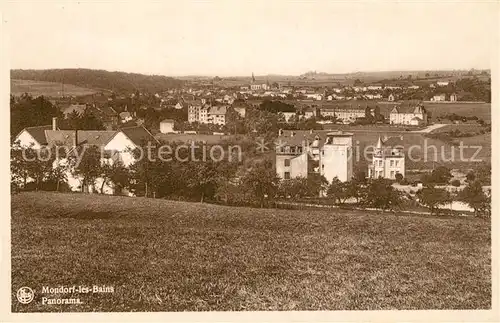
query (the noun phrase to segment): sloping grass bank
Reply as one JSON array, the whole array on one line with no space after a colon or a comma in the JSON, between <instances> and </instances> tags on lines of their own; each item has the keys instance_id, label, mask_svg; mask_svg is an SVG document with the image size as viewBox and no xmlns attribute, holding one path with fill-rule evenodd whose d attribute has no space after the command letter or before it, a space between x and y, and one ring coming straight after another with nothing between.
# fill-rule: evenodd
<instances>
[{"instance_id":1,"label":"sloping grass bank","mask_svg":"<svg viewBox=\"0 0 500 323\"><path fill-rule=\"evenodd\" d=\"M12 196L12 311L168 311L249 310L448 309L485 309L491 307L490 240L490 223L484 220L468 218L445 218L384 215L359 211L332 210L310 211L241 208L153 199L76 194L22 193ZM43 286L56 287L61 286L113 286L114 293L62 294L41 293ZM63 305L42 305L42 297L78 297L83 304ZM35 289L35 299L29 304L19 304L15 294L22 285Z\"/></svg>"}]
</instances>

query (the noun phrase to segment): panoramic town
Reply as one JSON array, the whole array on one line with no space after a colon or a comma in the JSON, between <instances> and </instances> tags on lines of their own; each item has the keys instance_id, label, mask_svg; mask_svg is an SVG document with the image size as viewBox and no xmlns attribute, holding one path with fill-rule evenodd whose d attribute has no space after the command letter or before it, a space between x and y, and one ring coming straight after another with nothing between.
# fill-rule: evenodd
<instances>
[{"instance_id":1,"label":"panoramic town","mask_svg":"<svg viewBox=\"0 0 500 323\"><path fill-rule=\"evenodd\" d=\"M306 70L301 74L246 73L175 76L74 67L76 68L10 69L10 139L12 267L11 312L327 310L430 309L491 309L491 169L492 159L491 70L486 68L406 69L369 72L334 72Z\"/></svg>"}]
</instances>

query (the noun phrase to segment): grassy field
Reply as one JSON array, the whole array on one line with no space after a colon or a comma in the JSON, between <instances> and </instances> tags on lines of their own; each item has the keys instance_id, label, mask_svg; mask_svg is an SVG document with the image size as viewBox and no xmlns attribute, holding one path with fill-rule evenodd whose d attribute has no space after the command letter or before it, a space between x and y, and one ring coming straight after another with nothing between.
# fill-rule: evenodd
<instances>
[{"instance_id":1,"label":"grassy field","mask_svg":"<svg viewBox=\"0 0 500 323\"><path fill-rule=\"evenodd\" d=\"M437 117L442 116L448 114L454 113L458 115L469 116L476 116L488 122L492 121L491 120L491 103L447 103L443 104L437 103L424 103L425 108L432 114L432 120L435 121Z\"/></svg>"},{"instance_id":2,"label":"grassy field","mask_svg":"<svg viewBox=\"0 0 500 323\"><path fill-rule=\"evenodd\" d=\"M20 80L12 79L11 82L11 94L16 95L20 95L27 92L28 93L35 97L42 95L50 97L62 97L62 84L53 82L34 81L28 80ZM79 87L74 85L66 84L64 86L64 96L77 96L93 94L99 91L86 88Z\"/></svg>"},{"instance_id":3,"label":"grassy field","mask_svg":"<svg viewBox=\"0 0 500 323\"><path fill-rule=\"evenodd\" d=\"M239 208L151 199L75 194L37 193L21 193L12 197L12 308L13 312L78 311L179 311L234 310L323 310L410 309L487 309L491 307L490 222L474 218L444 218L409 216L351 211L303 211ZM40 293L43 286L56 287L61 285L105 285L114 287L114 292L106 294L78 294L83 305L41 305L42 297L57 297ZM35 300L28 305L18 304L15 293L22 286L28 286L35 290Z\"/></svg>"}]
</instances>

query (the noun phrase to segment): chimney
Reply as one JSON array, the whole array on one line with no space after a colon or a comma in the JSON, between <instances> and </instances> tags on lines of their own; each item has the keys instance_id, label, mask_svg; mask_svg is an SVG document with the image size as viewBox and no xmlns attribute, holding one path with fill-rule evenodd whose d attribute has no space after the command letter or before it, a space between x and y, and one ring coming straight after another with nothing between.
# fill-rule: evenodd
<instances>
[{"instance_id":1,"label":"chimney","mask_svg":"<svg viewBox=\"0 0 500 323\"><path fill-rule=\"evenodd\" d=\"M73 147L76 147L78 143L78 139L77 130L75 130L73 138Z\"/></svg>"},{"instance_id":2,"label":"chimney","mask_svg":"<svg viewBox=\"0 0 500 323\"><path fill-rule=\"evenodd\" d=\"M52 130L57 130L57 117L53 117L52 120Z\"/></svg>"}]
</instances>

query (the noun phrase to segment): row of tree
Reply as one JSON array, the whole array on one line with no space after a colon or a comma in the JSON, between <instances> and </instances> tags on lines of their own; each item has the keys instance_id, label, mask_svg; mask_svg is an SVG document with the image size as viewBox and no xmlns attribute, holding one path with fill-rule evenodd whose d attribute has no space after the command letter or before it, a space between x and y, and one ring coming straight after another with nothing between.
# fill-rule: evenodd
<instances>
[{"instance_id":1,"label":"row of tree","mask_svg":"<svg viewBox=\"0 0 500 323\"><path fill-rule=\"evenodd\" d=\"M201 151L195 152L196 156L190 159L189 152L184 152L178 160L163 161L146 158L139 159L130 167L125 167L118 159L111 163L103 162L101 152L95 147L87 147L83 155L81 146L77 154L60 152L59 157L66 158L66 163L56 159L55 150L45 150L41 153L29 148L24 151L14 146L11 152L11 171L13 184L27 188L30 180L32 189L59 190L67 188L68 172L80 179L82 192L89 186L95 187L99 183L98 192L104 193L104 185L113 186L116 194L120 194L125 189L139 196L162 198L178 198L202 202L206 200L232 205L273 206L278 200L293 201L307 199L314 201L326 193L326 197L320 198L320 203L328 202L339 205L354 205L385 210L396 210L408 203L427 207L432 214L440 213L440 207L456 200L464 202L474 209L475 215L490 215L491 196L483 191L483 184L470 173L468 177L468 185L461 191L454 195L443 188L438 188L430 182L413 197L399 191L392 186L393 182L386 179L367 179L360 175L348 182L341 182L335 177L330 184L320 175L311 175L306 178L298 178L282 180L278 177L270 160L255 160L249 163L244 163L237 159L227 158L218 162L211 160L195 161L203 157ZM79 161L75 156L84 156ZM158 153L153 150L151 155Z\"/></svg>"}]
</instances>

